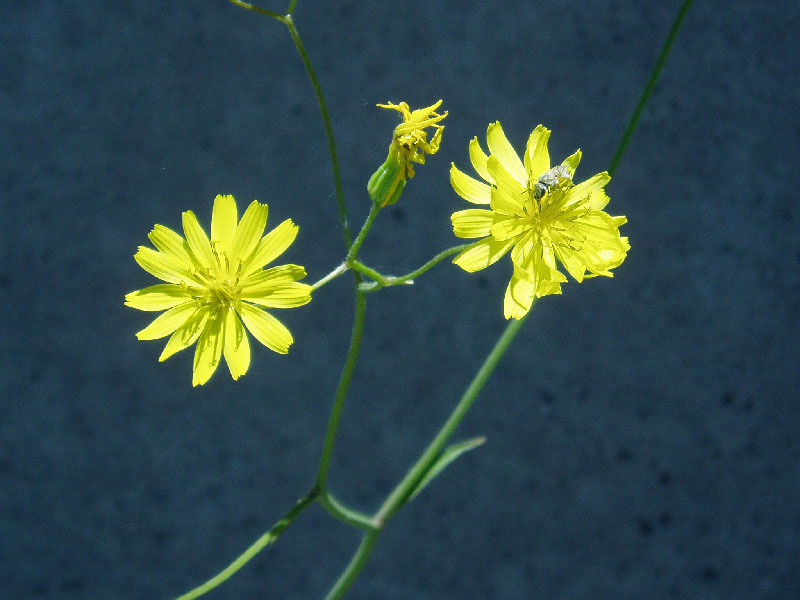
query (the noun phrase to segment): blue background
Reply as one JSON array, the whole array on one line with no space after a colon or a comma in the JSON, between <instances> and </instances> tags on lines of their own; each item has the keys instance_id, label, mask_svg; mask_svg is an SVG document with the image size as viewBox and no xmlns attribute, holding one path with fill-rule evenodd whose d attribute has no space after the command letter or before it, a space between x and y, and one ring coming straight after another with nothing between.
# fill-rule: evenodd
<instances>
[{"instance_id":1,"label":"blue background","mask_svg":"<svg viewBox=\"0 0 800 600\"><path fill-rule=\"evenodd\" d=\"M155 222L179 229L181 210L193 209L207 227L215 194L232 193L243 206L254 198L269 203L271 227L290 216L301 226L298 240L283 258L304 265L315 282L344 258L326 145L314 96L285 26L219 0L163 2L49 1L3 4L0 28L0 232L0 353L0 595L9 598L170 598L213 575L273 524L311 484L351 322L353 293L347 276L320 289L309 306L279 314L297 339L288 357L257 348L250 373L235 383L221 370L206 387L191 389L191 352L157 363L162 343L134 340L151 316L121 306L124 293L154 283L131 257ZM355 599L704 598L800 598L798 299L800 293L798 189L800 10L796 2L700 2L691 11L631 145L609 188L611 214L626 214L632 250L614 278L566 284L562 296L542 299L459 431L459 438L485 434L489 442L461 458L391 522L350 596ZM350 218L357 229L367 212L366 180L383 159L396 117L374 103L405 100L415 107L443 98L449 111L442 149L408 186L401 202L382 213L361 257L384 272L406 273L454 242L448 215L467 206L447 183L450 161L469 172L467 142L498 119L518 150L539 122L552 128L551 155L558 160L582 147L580 180L606 168L680 3L597 0L585 2L300 2L295 19L324 87L334 121ZM369 297L365 339L332 464L329 484L342 501L373 511L440 425L503 327L502 296L512 267L507 259L474 276L444 262L409 288L392 288ZM315 507L211 598L321 598L349 559L360 536Z\"/></svg>"}]
</instances>

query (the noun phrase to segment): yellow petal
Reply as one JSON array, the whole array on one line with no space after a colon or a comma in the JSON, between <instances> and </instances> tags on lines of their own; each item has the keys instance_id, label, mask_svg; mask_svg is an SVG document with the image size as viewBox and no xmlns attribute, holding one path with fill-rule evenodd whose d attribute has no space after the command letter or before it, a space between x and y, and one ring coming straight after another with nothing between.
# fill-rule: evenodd
<instances>
[{"instance_id":1,"label":"yellow petal","mask_svg":"<svg viewBox=\"0 0 800 600\"><path fill-rule=\"evenodd\" d=\"M492 210L509 216L513 215L519 217L526 217L527 215L523 209L527 195L524 191L518 194L509 193L505 188L491 188L491 206Z\"/></svg>"},{"instance_id":2,"label":"yellow petal","mask_svg":"<svg viewBox=\"0 0 800 600\"><path fill-rule=\"evenodd\" d=\"M198 340L194 358L192 384L194 386L205 384L215 372L219 364L223 349L224 341L223 337L224 315L227 309L216 311L207 322Z\"/></svg>"},{"instance_id":3,"label":"yellow petal","mask_svg":"<svg viewBox=\"0 0 800 600\"><path fill-rule=\"evenodd\" d=\"M495 155L491 155L487 162L487 168L495 180L496 186L503 189L507 192L516 196L524 196L527 189L527 181L520 182L508 171L506 165Z\"/></svg>"},{"instance_id":4,"label":"yellow petal","mask_svg":"<svg viewBox=\"0 0 800 600\"><path fill-rule=\"evenodd\" d=\"M586 270L586 265L580 254L574 251L569 247L559 244L555 246L555 252L558 259L564 266L569 274L579 283L583 281Z\"/></svg>"},{"instance_id":5,"label":"yellow petal","mask_svg":"<svg viewBox=\"0 0 800 600\"><path fill-rule=\"evenodd\" d=\"M550 160L548 148L548 142L551 131L540 124L534 130L529 137L526 148L525 157L525 165L528 175L531 180L535 180L550 169Z\"/></svg>"},{"instance_id":6,"label":"yellow petal","mask_svg":"<svg viewBox=\"0 0 800 600\"><path fill-rule=\"evenodd\" d=\"M489 204L491 199L490 188L487 184L480 182L462 172L451 162L450 177L451 185L457 194L469 202L476 204Z\"/></svg>"},{"instance_id":7,"label":"yellow petal","mask_svg":"<svg viewBox=\"0 0 800 600\"><path fill-rule=\"evenodd\" d=\"M195 302L189 300L178 306L173 307L162 314L143 330L139 331L136 335L139 340L149 340L162 338L173 333L177 329L185 323L194 314L197 309Z\"/></svg>"},{"instance_id":8,"label":"yellow petal","mask_svg":"<svg viewBox=\"0 0 800 600\"><path fill-rule=\"evenodd\" d=\"M274 267L264 270L257 271L246 278L242 283L242 292L253 295L260 295L261 292L267 292L287 283L294 282L305 277L306 273L304 267L298 265L288 264Z\"/></svg>"},{"instance_id":9,"label":"yellow petal","mask_svg":"<svg viewBox=\"0 0 800 600\"><path fill-rule=\"evenodd\" d=\"M286 354L293 341L291 334L285 326L273 316L253 306L243 302L237 306L237 310L247 328L259 342L277 353Z\"/></svg>"},{"instance_id":10,"label":"yellow petal","mask_svg":"<svg viewBox=\"0 0 800 600\"><path fill-rule=\"evenodd\" d=\"M528 313L533 303L535 296L535 286L528 280L512 276L505 293L504 302L504 315L506 319L514 318L519 320Z\"/></svg>"},{"instance_id":11,"label":"yellow petal","mask_svg":"<svg viewBox=\"0 0 800 600\"><path fill-rule=\"evenodd\" d=\"M235 231L237 226L238 216L237 206L232 195L217 195L214 201L212 213L211 230L211 240L218 252L229 252Z\"/></svg>"},{"instance_id":12,"label":"yellow petal","mask_svg":"<svg viewBox=\"0 0 800 600\"><path fill-rule=\"evenodd\" d=\"M243 291L241 298L243 300L269 308L292 308L304 305L311 301L311 286L301 283L284 283L274 287L267 292L254 295L248 290Z\"/></svg>"},{"instance_id":13,"label":"yellow petal","mask_svg":"<svg viewBox=\"0 0 800 600\"><path fill-rule=\"evenodd\" d=\"M522 162L503 132L502 126L499 121L489 125L487 132L487 142L489 149L491 155L497 158L511 177L524 187L527 186L528 176ZM489 171L496 180L496 176L489 164Z\"/></svg>"},{"instance_id":14,"label":"yellow petal","mask_svg":"<svg viewBox=\"0 0 800 600\"><path fill-rule=\"evenodd\" d=\"M182 286L171 284L157 284L143 289L128 293L125 297L125 305L144 311L158 311L168 309L188 301L191 297L186 288Z\"/></svg>"},{"instance_id":15,"label":"yellow petal","mask_svg":"<svg viewBox=\"0 0 800 600\"><path fill-rule=\"evenodd\" d=\"M577 151L562 161L562 165L567 167L570 173L570 176L573 177L582 157L582 153L579 148Z\"/></svg>"},{"instance_id":16,"label":"yellow petal","mask_svg":"<svg viewBox=\"0 0 800 600\"><path fill-rule=\"evenodd\" d=\"M172 256L183 262L188 266L192 267L196 265L185 239L177 233L165 226L156 224L153 229L148 235L155 248L164 253Z\"/></svg>"},{"instance_id":17,"label":"yellow petal","mask_svg":"<svg viewBox=\"0 0 800 600\"><path fill-rule=\"evenodd\" d=\"M188 281L195 283L199 283L195 277L189 270L184 262L179 260L171 255L160 252L144 246L140 246L134 258L139 265L146 271L159 279L171 283L178 284Z\"/></svg>"},{"instance_id":18,"label":"yellow petal","mask_svg":"<svg viewBox=\"0 0 800 600\"><path fill-rule=\"evenodd\" d=\"M244 327L239 318L234 310L228 310L226 320L224 334L224 357L229 369L232 378L236 380L247 372L250 362L251 355L248 337Z\"/></svg>"},{"instance_id":19,"label":"yellow petal","mask_svg":"<svg viewBox=\"0 0 800 600\"><path fill-rule=\"evenodd\" d=\"M254 272L275 259L281 254L292 244L296 237L298 232L298 226L294 224L291 219L287 219L261 239L256 249L245 263L243 269L243 275L246 276Z\"/></svg>"},{"instance_id":20,"label":"yellow petal","mask_svg":"<svg viewBox=\"0 0 800 600\"><path fill-rule=\"evenodd\" d=\"M494 184L494 180L487 169L487 164L488 156L484 153L476 136L469 142L469 153L471 162L476 171L483 179L491 184Z\"/></svg>"},{"instance_id":21,"label":"yellow petal","mask_svg":"<svg viewBox=\"0 0 800 600\"><path fill-rule=\"evenodd\" d=\"M183 228L185 236L191 251L199 262L207 268L216 268L217 263L212 253L209 240L205 232L200 225L196 217L192 211L186 211L182 213Z\"/></svg>"},{"instance_id":22,"label":"yellow petal","mask_svg":"<svg viewBox=\"0 0 800 600\"><path fill-rule=\"evenodd\" d=\"M162 362L171 356L194 343L200 335L209 317L210 312L208 308L204 307L198 309L191 315L187 319L184 324L177 329L171 336L166 345L159 358L159 362Z\"/></svg>"},{"instance_id":23,"label":"yellow petal","mask_svg":"<svg viewBox=\"0 0 800 600\"><path fill-rule=\"evenodd\" d=\"M459 254L454 258L453 263L457 265L468 272L474 272L487 267L506 254L513 244L513 240L508 240L503 242L499 242L490 237L488 237L473 244Z\"/></svg>"},{"instance_id":24,"label":"yellow petal","mask_svg":"<svg viewBox=\"0 0 800 600\"><path fill-rule=\"evenodd\" d=\"M451 217L454 233L457 237L464 238L469 238L484 237L489 235L492 225L502 216L490 210L476 209L468 209L453 213Z\"/></svg>"},{"instance_id":25,"label":"yellow petal","mask_svg":"<svg viewBox=\"0 0 800 600\"><path fill-rule=\"evenodd\" d=\"M231 254L233 259L237 259L246 260L253 250L257 246L266 226L268 214L268 206L259 202L254 200L247 209L237 227L233 237Z\"/></svg>"},{"instance_id":26,"label":"yellow petal","mask_svg":"<svg viewBox=\"0 0 800 600\"><path fill-rule=\"evenodd\" d=\"M500 241L507 240L522 235L531 229L531 223L521 219L511 217L501 220L497 220L490 229L490 233L495 240Z\"/></svg>"},{"instance_id":27,"label":"yellow petal","mask_svg":"<svg viewBox=\"0 0 800 600\"><path fill-rule=\"evenodd\" d=\"M608 197L603 190L610 180L610 175L606 172L601 172L586 180L573 186L567 193L566 205L570 205L579 202L586 205L595 210L602 210L608 202Z\"/></svg>"}]
</instances>

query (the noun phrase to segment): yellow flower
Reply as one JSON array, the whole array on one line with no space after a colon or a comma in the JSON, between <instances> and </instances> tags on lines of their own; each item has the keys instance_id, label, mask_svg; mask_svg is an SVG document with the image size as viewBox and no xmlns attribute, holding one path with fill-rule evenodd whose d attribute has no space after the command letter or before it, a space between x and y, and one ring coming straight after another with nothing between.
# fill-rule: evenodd
<instances>
[{"instance_id":1,"label":"yellow flower","mask_svg":"<svg viewBox=\"0 0 800 600\"><path fill-rule=\"evenodd\" d=\"M372 201L382 207L397 201L408 179L413 178L415 174L413 163L425 164L425 154L435 154L439 148L444 127L437 124L448 115L435 112L442 103L442 99L431 106L411 111L407 103L394 104L390 102L386 104L378 104L379 107L399 111L402 115L404 121L395 128L386 161L370 178L367 188ZM433 137L428 141L427 127L434 127Z\"/></svg>"},{"instance_id":2,"label":"yellow flower","mask_svg":"<svg viewBox=\"0 0 800 600\"><path fill-rule=\"evenodd\" d=\"M247 334L242 322L257 340L275 352L286 354L293 341L292 335L282 323L261 308L289 308L304 305L310 301L310 286L297 281L306 275L303 267L289 264L263 269L283 252L294 242L298 228L289 218L263 237L268 215L268 205L253 200L239 222L236 203L232 195L218 195L214 201L210 240L191 211L184 212L182 218L184 237L162 225L156 225L148 236L156 250L141 245L134 257L143 269L165 282L126 294L125 305L144 311L166 311L136 335L143 341L171 336L158 361L163 361L197 341L193 367L193 386L202 385L212 376L223 355L234 380L245 374L250 364L250 348Z\"/></svg>"},{"instance_id":3,"label":"yellow flower","mask_svg":"<svg viewBox=\"0 0 800 600\"><path fill-rule=\"evenodd\" d=\"M610 180L608 172L600 173L581 183L573 184L572 178L581 158L580 149L552 170L547 145L551 131L539 124L529 136L523 163L508 141L498 121L488 126L487 139L490 156L485 155L476 137L470 143L469 152L472 165L485 183L468 176L452 165L450 175L452 187L464 199L474 204L489 205L490 209L471 209L455 212L451 217L455 235L462 238L483 238L456 256L453 262L468 272L474 272L491 265L511 250L513 273L505 294L504 313L506 318L522 318L530 309L534 298L561 293L561 285L568 280L557 268L556 258L574 279L580 282L585 278L597 276L613 276L611 270L623 262L630 247L627 237L620 237L619 227L627 221L624 216L613 217L602 210L610 200L603 189Z\"/></svg>"}]
</instances>

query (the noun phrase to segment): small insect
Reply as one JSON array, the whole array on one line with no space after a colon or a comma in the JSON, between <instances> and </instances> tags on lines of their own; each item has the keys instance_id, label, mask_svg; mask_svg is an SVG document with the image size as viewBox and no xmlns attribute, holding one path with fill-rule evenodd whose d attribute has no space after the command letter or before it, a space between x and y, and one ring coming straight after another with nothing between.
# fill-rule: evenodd
<instances>
[{"instance_id":1,"label":"small insect","mask_svg":"<svg viewBox=\"0 0 800 600\"><path fill-rule=\"evenodd\" d=\"M564 165L558 165L545 173L538 178L533 187L534 198L538 200L546 195L550 188L555 187L567 182L571 182L572 178L568 167Z\"/></svg>"}]
</instances>

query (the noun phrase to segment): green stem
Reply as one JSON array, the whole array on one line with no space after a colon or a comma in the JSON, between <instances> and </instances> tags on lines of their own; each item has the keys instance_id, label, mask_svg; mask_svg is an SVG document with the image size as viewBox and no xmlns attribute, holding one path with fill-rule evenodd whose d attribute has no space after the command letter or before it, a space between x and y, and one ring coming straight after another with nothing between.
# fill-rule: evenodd
<instances>
[{"instance_id":1,"label":"green stem","mask_svg":"<svg viewBox=\"0 0 800 600\"><path fill-rule=\"evenodd\" d=\"M297 0L291 0L285 16L240 0L228 0L233 4L251 11L268 16L284 23L287 27L298 52L315 93L320 110L326 134L330 154L340 222L343 230L346 247L349 251L351 244L351 237L345 205L343 187L341 181L337 150L329 113L321 86L300 37L292 17Z\"/></svg>"},{"instance_id":2,"label":"green stem","mask_svg":"<svg viewBox=\"0 0 800 600\"><path fill-rule=\"evenodd\" d=\"M363 292L356 290L356 299L354 320L350 343L344 366L341 373L329 419L316 479L316 487L323 491L325 490L326 480L339 422L349 386L351 381L359 351L362 337L366 304L365 296Z\"/></svg>"},{"instance_id":3,"label":"green stem","mask_svg":"<svg viewBox=\"0 0 800 600\"><path fill-rule=\"evenodd\" d=\"M327 138L331 160L340 222L343 230L346 248L349 250L352 244L345 204L335 140L328 109L321 86L295 26L290 13L284 19L292 38L299 53L317 98ZM294 4L289 7L293 8Z\"/></svg>"},{"instance_id":4,"label":"green stem","mask_svg":"<svg viewBox=\"0 0 800 600\"><path fill-rule=\"evenodd\" d=\"M377 527L371 516L349 508L341 503L328 492L326 490L318 499L321 505L335 518L347 524L365 531L374 531Z\"/></svg>"},{"instance_id":5,"label":"green stem","mask_svg":"<svg viewBox=\"0 0 800 600\"><path fill-rule=\"evenodd\" d=\"M275 12L265 9L259 7L243 1L239 0L228 0L232 3L242 8L261 14L268 16L284 23L286 23L286 17ZM292 12L291 7L289 11L290 14Z\"/></svg>"},{"instance_id":6,"label":"green stem","mask_svg":"<svg viewBox=\"0 0 800 600\"><path fill-rule=\"evenodd\" d=\"M694 0L685 0L677 14L644 89L641 95L608 169L609 174L613 175L618 166L637 127L641 116L653 92L658 79L683 22Z\"/></svg>"},{"instance_id":7,"label":"green stem","mask_svg":"<svg viewBox=\"0 0 800 600\"><path fill-rule=\"evenodd\" d=\"M365 222L355 240L350 247L346 258L345 263L349 265L355 260L358 252L374 222L379 212L381 207L373 203L371 206L370 211Z\"/></svg>"},{"instance_id":8,"label":"green stem","mask_svg":"<svg viewBox=\"0 0 800 600\"><path fill-rule=\"evenodd\" d=\"M418 460L389 495L376 514L374 519L379 528L376 532L366 534L348 566L327 596L325 600L337 600L354 581L369 558L378 536L387 521L407 500L414 488L430 467L436 457L474 401L483 385L505 352L527 316L522 319L510 323L483 364L446 422ZM613 173L625 151L650 96L683 21L693 0L685 0L679 11L637 106L619 145L609 168L609 173Z\"/></svg>"},{"instance_id":9,"label":"green stem","mask_svg":"<svg viewBox=\"0 0 800 600\"><path fill-rule=\"evenodd\" d=\"M416 278L423 274L444 259L463 250L472 244L464 244L455 246L441 252L417 269L405 275L399 276L385 276L373 269L356 260L351 261L351 268L373 279L375 282L365 282L360 285L361 290L367 292L373 292L384 287L407 284L412 284Z\"/></svg>"},{"instance_id":10,"label":"green stem","mask_svg":"<svg viewBox=\"0 0 800 600\"><path fill-rule=\"evenodd\" d=\"M319 492L315 490L299 499L286 515L222 571L208 581L177 598L177 600L192 600L212 590L224 582L239 570L266 546L274 542L288 526L294 520L317 499Z\"/></svg>"},{"instance_id":11,"label":"green stem","mask_svg":"<svg viewBox=\"0 0 800 600\"><path fill-rule=\"evenodd\" d=\"M315 283L311 286L311 290L314 291L318 289L330 281L347 271L348 267L346 263L342 263L331 272Z\"/></svg>"},{"instance_id":12,"label":"green stem","mask_svg":"<svg viewBox=\"0 0 800 600\"><path fill-rule=\"evenodd\" d=\"M325 597L325 600L339 600L349 588L358 576L366 563L380 534L381 530L380 529L364 534L359 546L347 567Z\"/></svg>"},{"instance_id":13,"label":"green stem","mask_svg":"<svg viewBox=\"0 0 800 600\"><path fill-rule=\"evenodd\" d=\"M374 519L381 527L403 505L413 491L416 485L428 470L473 404L481 390L512 342L530 313L529 311L522 319L511 321L486 358L449 417L417 461L388 496L376 514Z\"/></svg>"}]
</instances>

